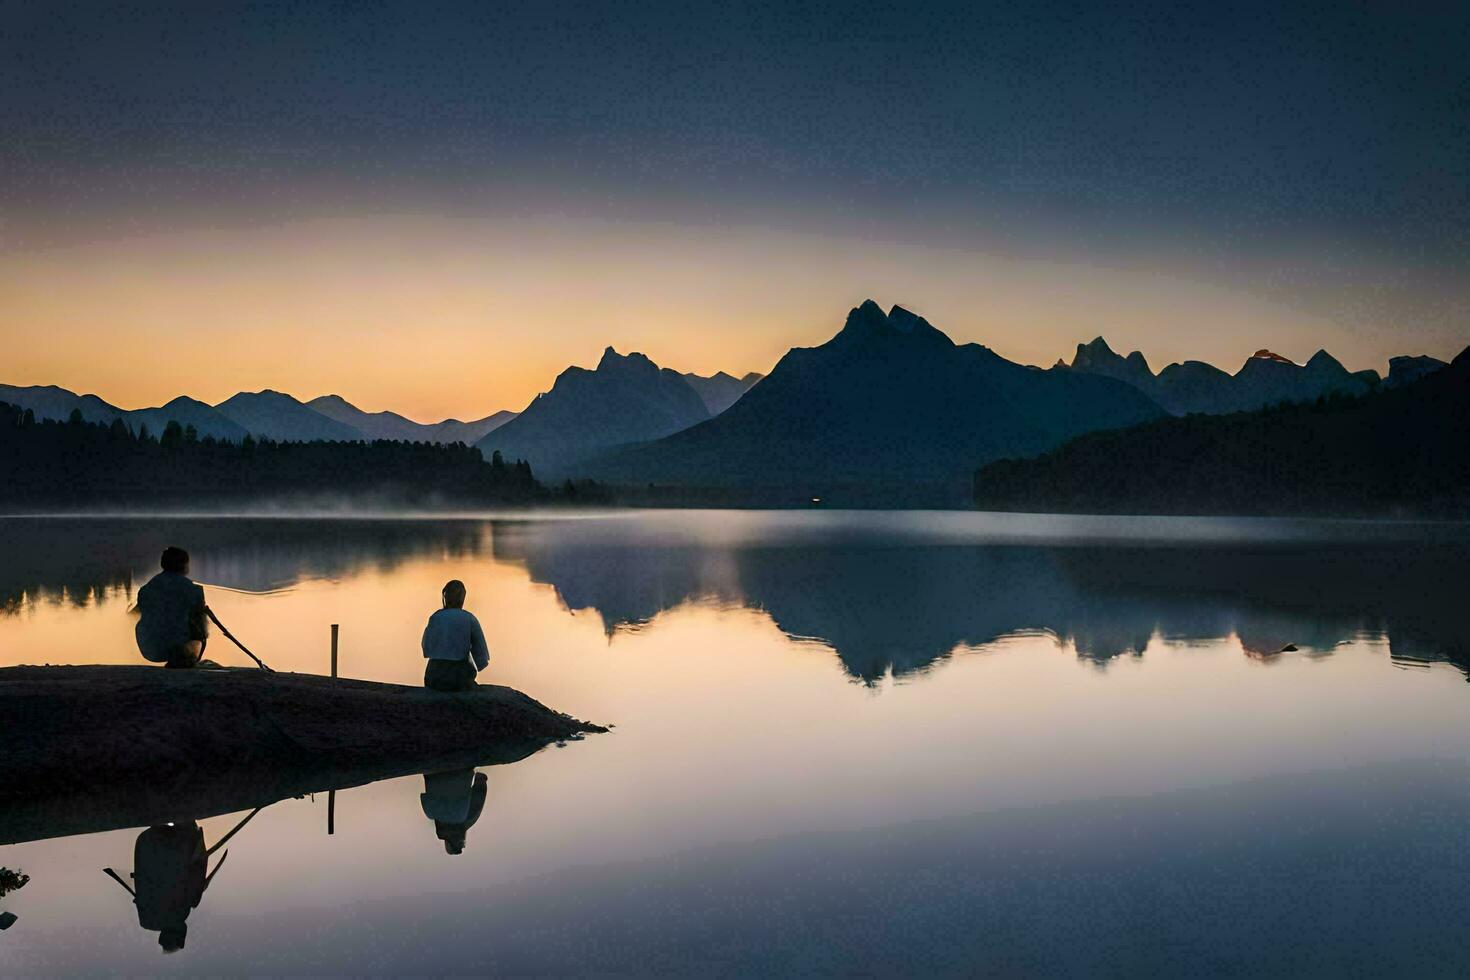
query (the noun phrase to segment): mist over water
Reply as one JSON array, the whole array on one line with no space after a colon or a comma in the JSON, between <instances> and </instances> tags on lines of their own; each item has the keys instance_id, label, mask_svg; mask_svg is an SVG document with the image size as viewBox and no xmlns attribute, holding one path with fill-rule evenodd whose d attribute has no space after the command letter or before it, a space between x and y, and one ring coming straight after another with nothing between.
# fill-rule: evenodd
<instances>
[{"instance_id":1,"label":"mist over water","mask_svg":"<svg viewBox=\"0 0 1470 980\"><path fill-rule=\"evenodd\" d=\"M411 776L337 793L334 836L325 837L325 799L287 799L264 810L228 845L233 856L189 919L188 948L164 959L124 893L99 870L130 867L139 828L0 846L0 864L33 877L0 905L21 917L3 940L17 972L519 971L988 969L1002 971L1329 973L1351 967L1447 972L1470 966L1429 909L1454 907L1470 868L1464 810L1470 799L1470 641L1459 598L1470 567L1470 530L1458 525L1061 517L948 513L686 512L488 519L38 518L0 520L0 663L136 663L129 604L166 543L184 545L220 619L277 670L326 671L330 623L341 624L344 675L417 684L423 672L417 639L446 579L462 579L491 645L490 682L509 684L564 712L617 726L615 732L487 769L486 803L461 855L447 855L421 800L426 780ZM230 665L245 660L216 635L207 655ZM202 820L210 844L244 814Z\"/></svg>"}]
</instances>

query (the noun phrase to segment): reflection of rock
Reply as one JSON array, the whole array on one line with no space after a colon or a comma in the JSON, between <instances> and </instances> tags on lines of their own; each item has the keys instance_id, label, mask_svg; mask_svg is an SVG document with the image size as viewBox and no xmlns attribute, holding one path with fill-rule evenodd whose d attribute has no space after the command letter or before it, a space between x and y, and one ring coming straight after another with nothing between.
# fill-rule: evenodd
<instances>
[{"instance_id":1,"label":"reflection of rock","mask_svg":"<svg viewBox=\"0 0 1470 980\"><path fill-rule=\"evenodd\" d=\"M413 558L444 553L474 555L481 551L483 526L475 521L419 521L267 519L211 520L124 518L103 521L56 518L0 522L0 552L6 559L0 570L0 613L18 610L21 596L66 597L77 605L121 591L130 598L135 574L146 578L156 572L159 554L166 545L177 544L192 552L194 577L202 582L248 591L266 591L288 587L306 579L343 577L369 567L388 569Z\"/></svg>"},{"instance_id":2,"label":"reflection of rock","mask_svg":"<svg viewBox=\"0 0 1470 980\"><path fill-rule=\"evenodd\" d=\"M203 817L269 803L277 799L423 771L515 761L552 742L598 728L560 714L509 688L484 685L469 693L449 696L407 686L251 670L187 671L125 666L0 669L0 716L6 720L5 752L0 757L0 843Z\"/></svg>"},{"instance_id":3,"label":"reflection of rock","mask_svg":"<svg viewBox=\"0 0 1470 980\"><path fill-rule=\"evenodd\" d=\"M1365 630L1387 632L1396 651L1413 635L1416 659L1442 659L1470 670L1470 633L1460 620L1455 592L1470 571L1470 553L1461 545L1292 546L1086 547L967 546L868 540L859 535L835 540L702 542L692 535L652 535L636 522L604 525L592 532L569 521L495 529L496 558L524 565L533 580L553 584L570 609L596 608L608 628L643 622L690 599L709 595L764 611L788 635L820 639L834 648L849 674L866 681L923 670L961 645L980 646L1019 632L1045 631L1074 646L1079 657L1101 664L1121 655L1140 655L1156 632L1172 643L1209 642L1236 635L1248 656L1276 657L1289 643L1312 655L1327 655Z\"/></svg>"},{"instance_id":4,"label":"reflection of rock","mask_svg":"<svg viewBox=\"0 0 1470 980\"><path fill-rule=\"evenodd\" d=\"M30 876L7 867L0 867L0 899L8 894L24 887L30 880Z\"/></svg>"}]
</instances>

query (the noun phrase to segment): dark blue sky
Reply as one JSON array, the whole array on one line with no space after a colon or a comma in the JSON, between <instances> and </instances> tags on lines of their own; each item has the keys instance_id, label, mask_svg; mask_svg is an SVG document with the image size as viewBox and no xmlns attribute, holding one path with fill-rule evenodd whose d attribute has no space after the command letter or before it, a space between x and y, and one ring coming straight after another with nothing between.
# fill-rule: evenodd
<instances>
[{"instance_id":1,"label":"dark blue sky","mask_svg":"<svg viewBox=\"0 0 1470 980\"><path fill-rule=\"evenodd\" d=\"M457 187L513 178L733 198L772 195L874 205L917 200L1128 226L1198 224L1237 239L1304 230L1463 269L1470 226L1470 4L1358 4L702 4L631 4L6 4L0 94L6 200L44 203L82 184L130 195L152 180L214 189L310 178L378 179Z\"/></svg>"}]
</instances>

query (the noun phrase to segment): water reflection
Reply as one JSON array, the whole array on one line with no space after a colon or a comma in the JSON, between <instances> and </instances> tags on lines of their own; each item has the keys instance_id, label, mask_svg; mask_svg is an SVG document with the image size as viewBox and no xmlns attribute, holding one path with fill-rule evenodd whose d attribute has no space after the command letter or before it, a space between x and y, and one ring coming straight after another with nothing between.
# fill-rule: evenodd
<instances>
[{"instance_id":1,"label":"water reflection","mask_svg":"<svg viewBox=\"0 0 1470 980\"><path fill-rule=\"evenodd\" d=\"M0 613L16 613L27 598L81 605L118 595L130 601L134 585L156 572L158 554L166 544L185 542L193 557L193 574L198 581L247 592L267 592L288 588L308 579L342 579L370 569L389 571L406 561L429 556L472 557L483 553L484 526L478 521L437 521L151 518L35 518L0 520L0 552L10 557L0 567Z\"/></svg>"},{"instance_id":2,"label":"water reflection","mask_svg":"<svg viewBox=\"0 0 1470 980\"><path fill-rule=\"evenodd\" d=\"M568 609L595 609L608 631L645 624L661 613L691 601L712 600L763 610L789 636L818 639L833 647L849 675L866 682L925 671L960 647L983 647L1015 634L1046 632L1098 666L1122 656L1141 656L1155 635L1176 643L1205 642L1235 636L1248 656L1268 661L1291 651L1323 656L1364 634L1386 637L1395 660L1402 663L1448 662L1470 672L1470 629L1459 612L1459 591L1470 576L1470 549L1460 540L1356 543L1234 544L994 546L870 543L849 538L825 547L764 542L715 545L647 539L636 526L609 525L594 534L575 526L496 525L492 530L495 557L524 565L533 580L552 585Z\"/></svg>"},{"instance_id":3,"label":"water reflection","mask_svg":"<svg viewBox=\"0 0 1470 980\"><path fill-rule=\"evenodd\" d=\"M1191 972L1462 975L1466 953L1425 908L1454 908L1470 853L1470 724L1458 675L1388 669L1437 659L1467 665L1458 594L1468 571L1462 541L1336 539L1140 541L898 533L817 524L795 532L781 515L659 515L610 519L375 523L257 522L252 535L202 523L140 534L118 567L150 572L162 537L190 545L224 586L305 583L270 597L218 596L228 621L283 669L326 670L327 623L346 623L345 661L362 675L418 683L424 599L454 576L482 600L494 678L579 715L618 722L618 733L490 772L498 792L489 802L486 759L444 756L326 778L164 780L0 807L0 864L32 873L35 883L0 903L23 921L5 937L8 973L634 973L957 972L1166 975ZM112 863L125 880L140 832L192 817L208 846L253 808L278 799L231 842L229 864L189 914L186 953L163 959L97 869ZM134 656L120 602L98 609L42 608L0 622L0 656L21 659ZM80 534L26 546L74 553L6 558L42 569L84 567L91 538ZM320 794L338 785L335 836Z\"/></svg>"},{"instance_id":4,"label":"water reflection","mask_svg":"<svg viewBox=\"0 0 1470 980\"><path fill-rule=\"evenodd\" d=\"M83 604L116 594L130 599L135 577L152 571L161 542L182 541L194 552L198 579L214 586L258 592L282 589L313 578L341 579L426 558L486 559L523 568L533 582L551 585L567 610L594 610L607 633L642 627L663 613L694 602L761 610L790 637L815 639L832 647L848 675L864 683L923 673L963 648L983 648L1015 635L1046 634L1099 668L1121 657L1140 657L1155 637L1180 645L1236 638L1246 654L1267 664L1287 655L1323 656L1360 637L1384 639L1401 667L1447 662L1470 674L1470 631L1459 611L1459 590L1470 577L1470 539L1463 527L1331 526L1328 533L1307 534L1301 523L1253 522L1237 536L1198 533L1194 522L1154 523L1130 539L1115 519L1098 519L1108 536L1077 534L1074 521L1063 535L978 534L957 514L895 527L881 515L830 526L796 523L790 515L709 515L567 520L472 520L76 519L0 520L0 545L13 559L0 568L0 608L15 613L29 598Z\"/></svg>"},{"instance_id":5,"label":"water reflection","mask_svg":"<svg viewBox=\"0 0 1470 980\"><path fill-rule=\"evenodd\" d=\"M423 812L434 824L436 836L443 844L447 854L458 855L464 853L467 833L480 818L486 801L488 780L487 775L468 768L449 771L423 774L424 790L420 797Z\"/></svg>"},{"instance_id":6,"label":"water reflection","mask_svg":"<svg viewBox=\"0 0 1470 980\"><path fill-rule=\"evenodd\" d=\"M165 954L184 949L187 935L187 920L191 911L196 908L228 857L228 850L221 854L213 869L208 869L209 859L254 818L262 808L255 808L211 846L206 846L204 830L193 819L149 827L139 834L134 847L134 870L128 875L132 886L110 867L102 870L132 896L140 927L146 931L158 933L158 943Z\"/></svg>"}]
</instances>

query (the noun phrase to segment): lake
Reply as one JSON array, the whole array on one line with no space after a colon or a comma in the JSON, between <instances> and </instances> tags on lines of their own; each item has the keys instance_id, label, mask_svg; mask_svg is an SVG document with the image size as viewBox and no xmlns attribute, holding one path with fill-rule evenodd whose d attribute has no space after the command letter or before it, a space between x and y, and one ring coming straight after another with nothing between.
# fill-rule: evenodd
<instances>
[{"instance_id":1,"label":"lake","mask_svg":"<svg viewBox=\"0 0 1470 980\"><path fill-rule=\"evenodd\" d=\"M11 974L466 973L823 973L1465 975L1470 951L1455 931L1470 875L1469 529L1461 525L1245 520L1080 518L968 513L670 511L440 518L0 518L0 664L137 663L129 604L166 543L185 546L222 622L277 670L327 672L330 624L340 624L343 675L419 684L419 635L446 579L462 579L492 649L489 678L613 731L486 768L486 805L456 855L437 837L421 775L337 792L329 836L326 795L281 801L262 810L227 844L229 857L189 917L186 948L166 957L107 867L126 877L142 827L0 846L0 865L31 876L0 902L18 920L0 936L0 972ZM249 663L216 633L207 655L229 666ZM246 814L200 820L211 845Z\"/></svg>"}]
</instances>

